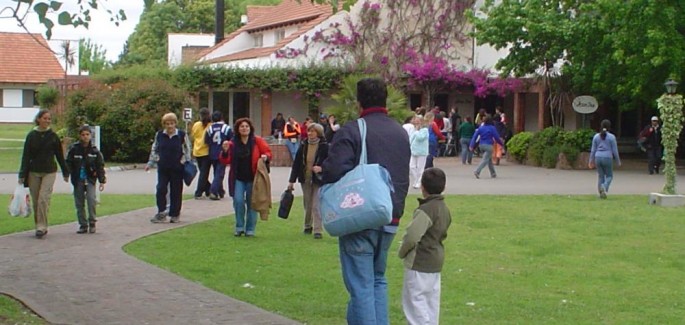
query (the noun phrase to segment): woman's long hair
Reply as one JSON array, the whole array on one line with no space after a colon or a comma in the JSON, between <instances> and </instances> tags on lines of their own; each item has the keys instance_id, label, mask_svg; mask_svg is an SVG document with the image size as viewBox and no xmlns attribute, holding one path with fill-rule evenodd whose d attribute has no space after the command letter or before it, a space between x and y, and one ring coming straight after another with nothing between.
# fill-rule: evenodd
<instances>
[{"instance_id":1,"label":"woman's long hair","mask_svg":"<svg viewBox=\"0 0 685 325\"><path fill-rule=\"evenodd\" d=\"M211 114L208 108L204 107L200 109L199 113L200 117L200 121L202 122L203 127L207 127L207 125L211 123L212 119L211 118Z\"/></svg>"},{"instance_id":2,"label":"woman's long hair","mask_svg":"<svg viewBox=\"0 0 685 325\"><path fill-rule=\"evenodd\" d=\"M603 141L604 140L606 139L606 135L608 131L611 127L611 122L607 119L605 119L601 121L600 128L601 128L600 133L600 137Z\"/></svg>"}]
</instances>

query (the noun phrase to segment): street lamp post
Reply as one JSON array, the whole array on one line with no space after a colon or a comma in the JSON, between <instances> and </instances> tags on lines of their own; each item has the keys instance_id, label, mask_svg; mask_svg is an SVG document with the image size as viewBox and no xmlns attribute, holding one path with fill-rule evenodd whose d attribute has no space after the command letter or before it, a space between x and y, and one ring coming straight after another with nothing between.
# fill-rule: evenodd
<instances>
[{"instance_id":1,"label":"street lamp post","mask_svg":"<svg viewBox=\"0 0 685 325\"><path fill-rule=\"evenodd\" d=\"M662 128L662 144L664 148L664 158L665 164L664 173L666 180L665 186L662 190L663 194L676 195L676 171L675 156L678 144L679 136L683 126L684 117L683 116L683 97L676 93L678 83L670 78L664 84L667 93L662 95L657 101L658 107L661 117L663 123Z\"/></svg>"}]
</instances>

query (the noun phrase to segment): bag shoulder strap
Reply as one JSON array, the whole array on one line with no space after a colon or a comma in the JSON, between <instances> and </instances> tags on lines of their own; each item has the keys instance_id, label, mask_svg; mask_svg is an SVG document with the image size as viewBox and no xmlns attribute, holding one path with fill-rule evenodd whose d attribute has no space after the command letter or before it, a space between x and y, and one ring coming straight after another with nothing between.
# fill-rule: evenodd
<instances>
[{"instance_id":1,"label":"bag shoulder strap","mask_svg":"<svg viewBox=\"0 0 685 325\"><path fill-rule=\"evenodd\" d=\"M366 143L365 138L366 140L366 126L364 118L360 118L357 120L360 132L361 138L361 144L362 148L360 157L359 164L367 164L367 158Z\"/></svg>"}]
</instances>

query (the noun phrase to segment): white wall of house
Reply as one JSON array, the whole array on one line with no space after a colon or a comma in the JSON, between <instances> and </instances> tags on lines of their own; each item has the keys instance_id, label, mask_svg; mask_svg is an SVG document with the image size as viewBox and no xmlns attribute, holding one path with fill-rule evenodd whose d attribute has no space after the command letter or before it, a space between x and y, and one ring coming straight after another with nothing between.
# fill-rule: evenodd
<instances>
[{"instance_id":1,"label":"white wall of house","mask_svg":"<svg viewBox=\"0 0 685 325\"><path fill-rule=\"evenodd\" d=\"M182 63L182 48L188 46L213 46L215 39L214 34L182 34L168 33L168 46L167 50L168 62L169 67L176 67Z\"/></svg>"},{"instance_id":2,"label":"white wall of house","mask_svg":"<svg viewBox=\"0 0 685 325\"><path fill-rule=\"evenodd\" d=\"M213 51L203 58L205 60L209 60L242 51L249 49L254 48L254 39L252 35L246 32L244 32L237 35L232 39L219 48Z\"/></svg>"},{"instance_id":3,"label":"white wall of house","mask_svg":"<svg viewBox=\"0 0 685 325\"><path fill-rule=\"evenodd\" d=\"M9 123L31 123L34 119L39 109L38 104L34 102L33 97L36 86L34 85L7 85L5 86L0 86L0 91L2 99L0 107L0 122Z\"/></svg>"}]
</instances>

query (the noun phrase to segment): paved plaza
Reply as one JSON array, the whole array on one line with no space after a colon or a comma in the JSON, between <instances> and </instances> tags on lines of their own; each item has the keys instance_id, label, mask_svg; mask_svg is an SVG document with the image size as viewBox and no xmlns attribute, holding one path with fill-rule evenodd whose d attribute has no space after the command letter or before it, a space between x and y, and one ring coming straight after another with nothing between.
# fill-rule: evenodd
<instances>
[{"instance_id":1,"label":"paved plaza","mask_svg":"<svg viewBox=\"0 0 685 325\"><path fill-rule=\"evenodd\" d=\"M49 227L50 233L44 240L34 239L33 231L0 236L0 291L19 299L49 322L55 324L298 324L296 322L246 303L241 302L129 256L123 252L122 246L140 237L233 213L229 198L221 201L192 200L184 201L181 224L151 224L148 220L157 210L152 207L123 213L114 218L100 218L98 228L104 230L94 235L76 236L74 223ZM456 158L439 158L435 164L445 170L448 178L446 194L561 194L565 195L596 194L596 173L592 170L560 170L530 167L504 162L497 169L497 179L491 179L486 169L479 180L472 175L475 165L463 166ZM616 170L610 194L644 194L645 205L650 192L660 191L664 183L664 176L649 176L642 161L626 161L625 166ZM129 194L153 194L156 180L156 172L147 173L140 169L125 170L116 168L109 171L106 193ZM290 168L272 168L272 194L275 201L287 185ZM11 193L16 183L16 174L0 174L0 193ZM71 185L58 180L55 186L55 193L71 193ZM678 176L679 188L685 187L685 176ZM192 194L195 186L184 188L185 194ZM418 194L418 190L410 189L410 193Z\"/></svg>"}]
</instances>

